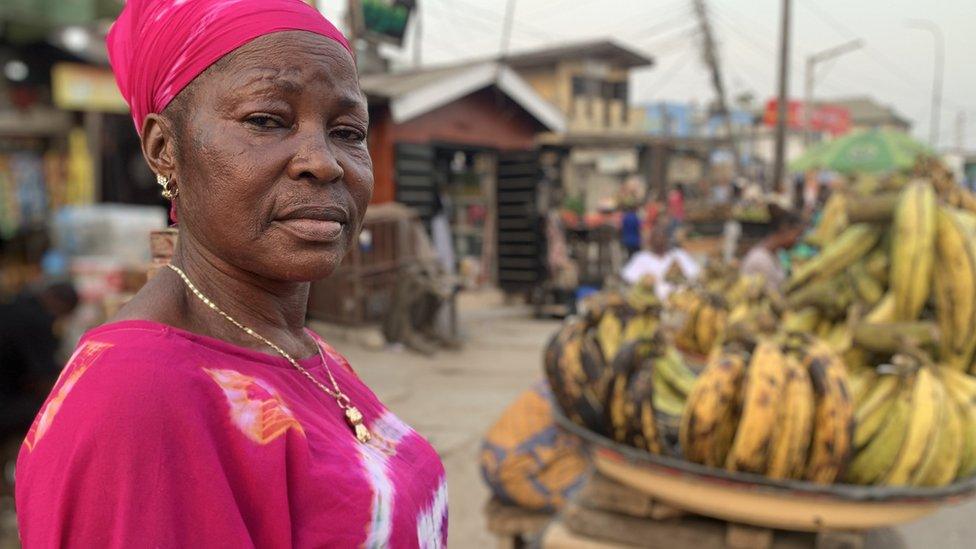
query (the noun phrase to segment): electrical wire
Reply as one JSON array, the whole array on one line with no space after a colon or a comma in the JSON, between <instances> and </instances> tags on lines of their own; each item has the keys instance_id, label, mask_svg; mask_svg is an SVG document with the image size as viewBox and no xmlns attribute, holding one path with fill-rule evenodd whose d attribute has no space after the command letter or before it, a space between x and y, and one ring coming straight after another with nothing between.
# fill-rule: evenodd
<instances>
[{"instance_id":1,"label":"electrical wire","mask_svg":"<svg viewBox=\"0 0 976 549\"><path fill-rule=\"evenodd\" d=\"M926 95L930 93L915 77L893 62L882 52L867 44L862 51L870 56L877 64L912 88L918 93ZM851 28L830 14L814 1L802 1L801 4L830 27L840 36L849 39L859 37ZM962 108L961 104L943 95L943 110L950 108Z\"/></svg>"}]
</instances>

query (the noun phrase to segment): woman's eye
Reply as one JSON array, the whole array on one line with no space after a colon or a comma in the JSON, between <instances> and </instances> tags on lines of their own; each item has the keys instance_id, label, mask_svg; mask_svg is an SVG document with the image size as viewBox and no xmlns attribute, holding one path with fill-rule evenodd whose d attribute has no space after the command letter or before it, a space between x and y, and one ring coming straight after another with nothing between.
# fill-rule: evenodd
<instances>
[{"instance_id":1,"label":"woman's eye","mask_svg":"<svg viewBox=\"0 0 976 549\"><path fill-rule=\"evenodd\" d=\"M280 121L274 117L267 115L253 115L247 118L246 122L251 125L260 128L268 129L282 127L282 125Z\"/></svg>"},{"instance_id":2,"label":"woman's eye","mask_svg":"<svg viewBox=\"0 0 976 549\"><path fill-rule=\"evenodd\" d=\"M361 142L365 140L365 134L360 131L352 129L337 129L332 132L332 135L337 138L342 140L354 142Z\"/></svg>"}]
</instances>

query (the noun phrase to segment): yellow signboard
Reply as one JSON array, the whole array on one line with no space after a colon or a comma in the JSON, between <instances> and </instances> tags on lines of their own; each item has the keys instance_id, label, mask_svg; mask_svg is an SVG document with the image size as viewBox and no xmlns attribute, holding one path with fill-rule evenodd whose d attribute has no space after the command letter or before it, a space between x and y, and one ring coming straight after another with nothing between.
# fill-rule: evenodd
<instances>
[{"instance_id":1,"label":"yellow signboard","mask_svg":"<svg viewBox=\"0 0 976 549\"><path fill-rule=\"evenodd\" d=\"M117 87L113 73L109 69L76 63L60 62L52 67L52 79L53 101L56 106L65 110L127 113L129 109Z\"/></svg>"}]
</instances>

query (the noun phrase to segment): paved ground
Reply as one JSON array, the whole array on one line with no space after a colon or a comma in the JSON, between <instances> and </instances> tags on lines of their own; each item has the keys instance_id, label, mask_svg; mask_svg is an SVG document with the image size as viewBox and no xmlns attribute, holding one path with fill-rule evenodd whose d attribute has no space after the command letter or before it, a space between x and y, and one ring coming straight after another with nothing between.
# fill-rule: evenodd
<instances>
[{"instance_id":1,"label":"paved ground","mask_svg":"<svg viewBox=\"0 0 976 549\"><path fill-rule=\"evenodd\" d=\"M347 355L353 365L386 404L431 441L443 457L448 474L450 495L450 545L455 548L488 547L496 543L485 529L482 508L488 494L481 480L477 460L480 437L517 394L541 377L541 355L544 342L557 326L557 322L531 320L525 309L499 306L493 299L467 298L462 304L462 329L468 339L463 351L447 352L429 358L368 343L361 332L353 333L324 328L318 330ZM873 535L867 544L871 549L917 548L962 549L976 546L976 501L949 508L923 521ZM0 498L0 549L16 547L10 501Z\"/></svg>"}]
</instances>

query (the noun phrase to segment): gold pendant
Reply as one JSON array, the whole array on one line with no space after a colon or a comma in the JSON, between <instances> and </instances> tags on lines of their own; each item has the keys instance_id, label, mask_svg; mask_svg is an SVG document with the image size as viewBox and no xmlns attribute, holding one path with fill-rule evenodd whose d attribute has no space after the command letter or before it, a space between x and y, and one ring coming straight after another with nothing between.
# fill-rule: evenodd
<instances>
[{"instance_id":1,"label":"gold pendant","mask_svg":"<svg viewBox=\"0 0 976 549\"><path fill-rule=\"evenodd\" d=\"M367 427L363 423L363 416L359 410L355 407L351 405L345 408L345 413L347 421L354 431L357 439L362 443L368 443L371 439L371 435Z\"/></svg>"}]
</instances>

